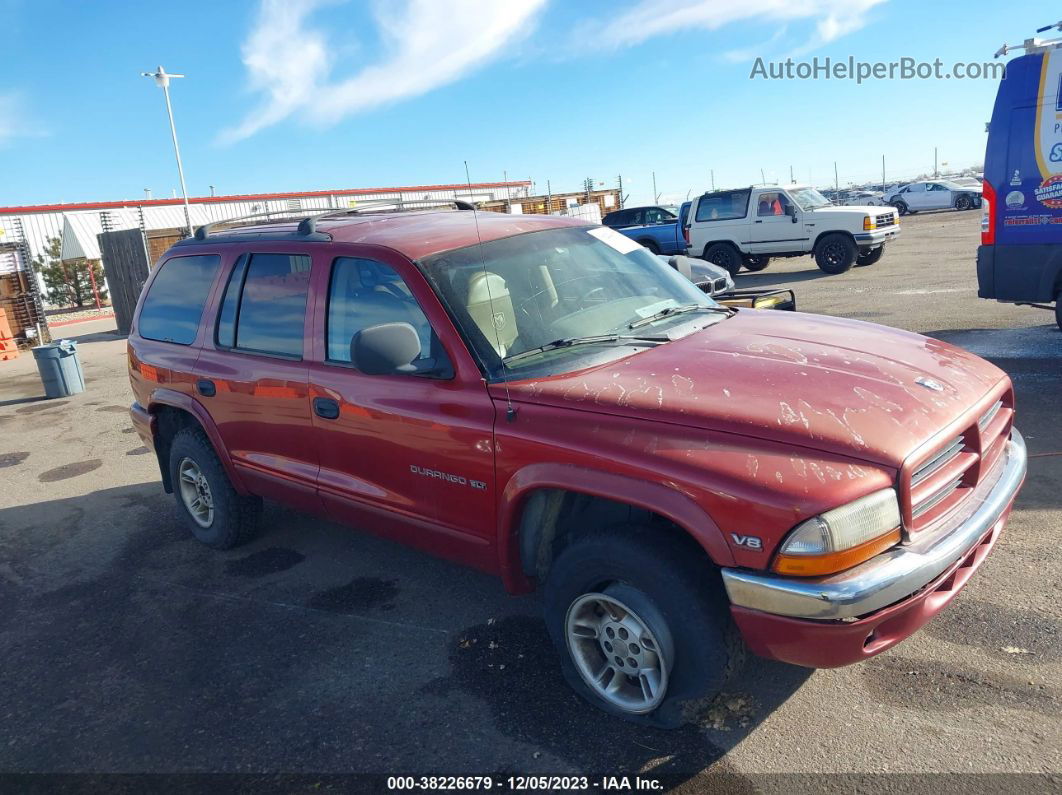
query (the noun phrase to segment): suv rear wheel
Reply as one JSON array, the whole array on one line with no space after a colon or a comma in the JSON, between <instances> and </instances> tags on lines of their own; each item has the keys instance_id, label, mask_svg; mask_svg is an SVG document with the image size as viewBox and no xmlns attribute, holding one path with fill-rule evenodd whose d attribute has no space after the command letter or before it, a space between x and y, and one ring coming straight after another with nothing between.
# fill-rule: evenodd
<instances>
[{"instance_id":1,"label":"suv rear wheel","mask_svg":"<svg viewBox=\"0 0 1062 795\"><path fill-rule=\"evenodd\" d=\"M899 200L892 203L892 206L896 209L900 216L906 215L909 211L909 209L905 202Z\"/></svg>"},{"instance_id":2,"label":"suv rear wheel","mask_svg":"<svg viewBox=\"0 0 1062 795\"><path fill-rule=\"evenodd\" d=\"M178 506L188 528L198 540L208 546L219 549L228 549L245 542L254 535L261 508L261 500L255 497L240 496L233 488L209 440L201 429L190 427L181 430L174 436L170 448L170 473Z\"/></svg>"},{"instance_id":3,"label":"suv rear wheel","mask_svg":"<svg viewBox=\"0 0 1062 795\"><path fill-rule=\"evenodd\" d=\"M566 679L582 698L605 711L639 724L672 728L697 720L743 663L746 651L727 609L727 599L716 573L678 545L661 541L659 532L645 526L621 525L576 538L555 560L545 585L545 619Z\"/></svg>"},{"instance_id":4,"label":"suv rear wheel","mask_svg":"<svg viewBox=\"0 0 1062 795\"><path fill-rule=\"evenodd\" d=\"M814 254L817 265L823 271L832 275L840 274L849 270L855 262L858 255L858 249L854 241L848 235L840 233L832 233L824 236L816 245Z\"/></svg>"},{"instance_id":5,"label":"suv rear wheel","mask_svg":"<svg viewBox=\"0 0 1062 795\"><path fill-rule=\"evenodd\" d=\"M961 195L956 199L955 206L956 209L962 211L972 209L973 203L970 197L966 195Z\"/></svg>"},{"instance_id":6,"label":"suv rear wheel","mask_svg":"<svg viewBox=\"0 0 1062 795\"><path fill-rule=\"evenodd\" d=\"M740 252L732 245L728 243L716 243L706 247L704 254L704 260L724 268L733 276L737 276L741 269L743 262Z\"/></svg>"}]
</instances>

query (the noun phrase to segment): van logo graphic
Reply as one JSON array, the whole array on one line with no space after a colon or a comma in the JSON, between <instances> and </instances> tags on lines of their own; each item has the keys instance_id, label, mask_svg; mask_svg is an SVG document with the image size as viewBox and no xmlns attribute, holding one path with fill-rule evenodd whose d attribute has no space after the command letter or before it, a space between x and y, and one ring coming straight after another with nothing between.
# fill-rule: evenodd
<instances>
[{"instance_id":1,"label":"van logo graphic","mask_svg":"<svg viewBox=\"0 0 1062 795\"><path fill-rule=\"evenodd\" d=\"M1062 207L1062 174L1058 174L1050 177L1034 190L1034 196L1040 203L1048 207L1054 208L1058 208Z\"/></svg>"},{"instance_id":2,"label":"van logo graphic","mask_svg":"<svg viewBox=\"0 0 1062 795\"><path fill-rule=\"evenodd\" d=\"M1055 143L1052 147L1049 154L1049 160L1052 162L1062 162L1062 143Z\"/></svg>"},{"instance_id":3,"label":"van logo graphic","mask_svg":"<svg viewBox=\"0 0 1062 795\"><path fill-rule=\"evenodd\" d=\"M944 390L943 385L933 379L923 376L921 376L915 379L915 383L934 391L940 392Z\"/></svg>"}]
</instances>

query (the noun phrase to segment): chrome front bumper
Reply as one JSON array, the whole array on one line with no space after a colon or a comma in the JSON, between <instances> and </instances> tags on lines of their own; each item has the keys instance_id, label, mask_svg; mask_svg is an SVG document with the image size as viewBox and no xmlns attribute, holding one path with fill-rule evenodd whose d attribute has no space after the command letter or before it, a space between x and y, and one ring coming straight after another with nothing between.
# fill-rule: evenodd
<instances>
[{"instance_id":1,"label":"chrome front bumper","mask_svg":"<svg viewBox=\"0 0 1062 795\"><path fill-rule=\"evenodd\" d=\"M947 530L933 532L923 540L916 536L911 543L895 547L849 570L822 578L806 579L787 578L728 568L721 570L725 586L732 605L790 617L826 620L850 619L869 614L913 595L966 555L1006 512L1022 483L1027 469L1027 450L1021 434L1014 428L1004 456L991 473L964 502L957 516L950 519Z\"/></svg>"}]
</instances>

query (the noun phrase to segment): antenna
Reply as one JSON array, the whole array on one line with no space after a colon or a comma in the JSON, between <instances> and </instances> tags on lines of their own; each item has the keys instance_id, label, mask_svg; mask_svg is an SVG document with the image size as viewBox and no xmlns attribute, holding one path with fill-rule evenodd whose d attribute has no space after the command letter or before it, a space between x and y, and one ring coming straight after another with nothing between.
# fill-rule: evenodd
<instances>
[{"instance_id":1,"label":"antenna","mask_svg":"<svg viewBox=\"0 0 1062 795\"><path fill-rule=\"evenodd\" d=\"M497 325L494 320L495 315L489 277L485 264L485 260L481 258L481 266L484 277L484 283L486 287L488 300L491 310L491 324L494 329L497 349L503 349ZM516 410L512 402L505 365L502 360L502 382L505 390L507 407L506 414L507 421L512 422L516 417ZM473 202L472 209L478 244L481 248L483 243L478 222L478 211ZM472 196L472 188L467 160L464 160L465 173L470 197Z\"/></svg>"}]
</instances>

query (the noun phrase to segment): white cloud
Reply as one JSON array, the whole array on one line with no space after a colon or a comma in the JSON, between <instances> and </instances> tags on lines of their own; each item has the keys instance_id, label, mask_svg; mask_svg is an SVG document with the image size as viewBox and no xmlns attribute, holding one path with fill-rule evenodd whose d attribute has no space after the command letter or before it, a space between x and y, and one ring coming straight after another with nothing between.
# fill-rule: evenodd
<instances>
[{"instance_id":1,"label":"white cloud","mask_svg":"<svg viewBox=\"0 0 1062 795\"><path fill-rule=\"evenodd\" d=\"M298 111L300 118L321 125L332 124L349 115L391 102L417 96L463 77L500 54L502 48L530 32L536 16L547 0L407 0L376 4L375 16L383 55L346 79L333 77L330 54L339 46L321 30L308 27L308 18L324 0L263 0L256 23L243 46L243 61L249 74L251 88L266 94L262 104L237 125L222 132L221 141L242 140Z\"/></svg>"},{"instance_id":2,"label":"white cloud","mask_svg":"<svg viewBox=\"0 0 1062 795\"><path fill-rule=\"evenodd\" d=\"M641 0L631 8L608 22L598 33L597 40L602 46L615 48L637 44L655 36L696 28L714 30L739 22L759 21L783 25L802 20L814 21L815 36L801 47L801 52L829 42L864 26L868 10L886 0Z\"/></svg>"}]
</instances>

